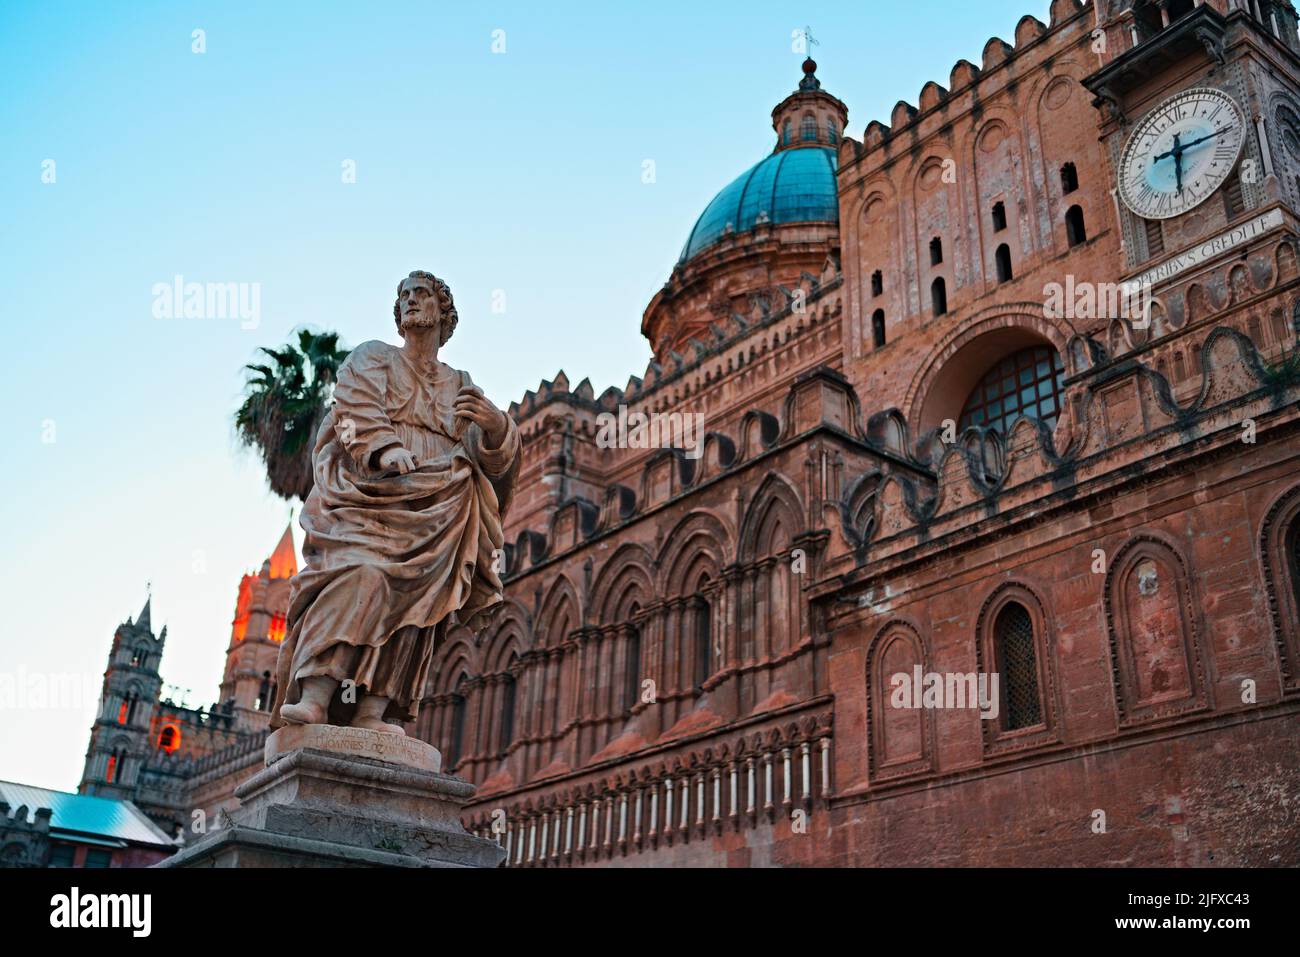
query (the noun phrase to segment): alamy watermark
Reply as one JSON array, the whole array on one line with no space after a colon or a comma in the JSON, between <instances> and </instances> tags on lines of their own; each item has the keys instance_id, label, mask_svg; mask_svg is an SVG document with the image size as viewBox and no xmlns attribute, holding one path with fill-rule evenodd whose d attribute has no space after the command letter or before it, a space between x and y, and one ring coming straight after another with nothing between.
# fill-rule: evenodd
<instances>
[{"instance_id":1,"label":"alamy watermark","mask_svg":"<svg viewBox=\"0 0 1300 957\"><path fill-rule=\"evenodd\" d=\"M1145 329L1149 326L1154 298L1151 282L1097 283L1075 281L1075 276L1067 274L1064 283L1048 282L1043 289L1045 318L1084 319L1124 318L1136 329Z\"/></svg>"},{"instance_id":2,"label":"alamy watermark","mask_svg":"<svg viewBox=\"0 0 1300 957\"><path fill-rule=\"evenodd\" d=\"M620 405L617 413L603 412L597 416L598 431L595 444L600 448L646 449L651 448L681 448L688 459L699 459L703 452L704 436L704 414L683 412L659 413L629 412L625 405Z\"/></svg>"},{"instance_id":3,"label":"alamy watermark","mask_svg":"<svg viewBox=\"0 0 1300 957\"><path fill-rule=\"evenodd\" d=\"M999 677L997 673L924 673L921 665L915 665L911 675L900 672L891 676L890 706L900 709L978 709L983 720L995 720L999 713Z\"/></svg>"},{"instance_id":4,"label":"alamy watermark","mask_svg":"<svg viewBox=\"0 0 1300 957\"><path fill-rule=\"evenodd\" d=\"M239 282L215 283L186 282L182 275L176 274L171 283L163 282L156 283L150 288L153 297L152 314L155 319L239 319L241 329L248 330L256 329L260 323L261 283Z\"/></svg>"}]
</instances>

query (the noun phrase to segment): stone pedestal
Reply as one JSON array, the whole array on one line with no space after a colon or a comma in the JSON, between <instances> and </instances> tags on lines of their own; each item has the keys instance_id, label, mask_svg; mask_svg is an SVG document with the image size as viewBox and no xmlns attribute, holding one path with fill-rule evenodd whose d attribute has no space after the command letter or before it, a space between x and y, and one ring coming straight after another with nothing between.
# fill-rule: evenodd
<instances>
[{"instance_id":1,"label":"stone pedestal","mask_svg":"<svg viewBox=\"0 0 1300 957\"><path fill-rule=\"evenodd\" d=\"M460 809L474 793L472 784L440 772L441 758L438 750L414 738L353 728L329 726L288 726L271 734L266 745L266 767L235 790L241 805L224 825L156 867L337 867L342 866L495 867L504 859L504 849L492 841L469 834L460 824Z\"/></svg>"}]
</instances>

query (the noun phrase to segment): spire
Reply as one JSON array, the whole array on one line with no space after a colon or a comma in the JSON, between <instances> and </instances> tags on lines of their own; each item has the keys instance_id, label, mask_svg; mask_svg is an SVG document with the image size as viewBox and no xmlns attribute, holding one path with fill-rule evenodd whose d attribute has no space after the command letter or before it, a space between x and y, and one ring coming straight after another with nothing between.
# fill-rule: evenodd
<instances>
[{"instance_id":1,"label":"spire","mask_svg":"<svg viewBox=\"0 0 1300 957\"><path fill-rule=\"evenodd\" d=\"M285 579L292 578L297 572L296 556L292 532L292 523L290 522L269 559L269 574L271 579Z\"/></svg>"},{"instance_id":2,"label":"spire","mask_svg":"<svg viewBox=\"0 0 1300 957\"><path fill-rule=\"evenodd\" d=\"M142 628L146 631L152 634L151 621L151 592L147 597L144 605L135 623L136 628Z\"/></svg>"}]
</instances>

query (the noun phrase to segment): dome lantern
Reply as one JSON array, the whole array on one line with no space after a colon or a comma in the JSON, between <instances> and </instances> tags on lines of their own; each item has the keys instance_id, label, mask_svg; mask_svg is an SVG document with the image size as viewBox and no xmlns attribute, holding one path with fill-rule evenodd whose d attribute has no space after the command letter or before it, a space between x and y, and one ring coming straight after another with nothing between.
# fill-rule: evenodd
<instances>
[{"instance_id":1,"label":"dome lantern","mask_svg":"<svg viewBox=\"0 0 1300 957\"><path fill-rule=\"evenodd\" d=\"M820 82L816 75L817 63L809 56L802 63L803 75L796 90L772 110L773 127L777 134L777 143L774 151L812 146L837 148L847 121L847 108L843 102L822 90Z\"/></svg>"}]
</instances>

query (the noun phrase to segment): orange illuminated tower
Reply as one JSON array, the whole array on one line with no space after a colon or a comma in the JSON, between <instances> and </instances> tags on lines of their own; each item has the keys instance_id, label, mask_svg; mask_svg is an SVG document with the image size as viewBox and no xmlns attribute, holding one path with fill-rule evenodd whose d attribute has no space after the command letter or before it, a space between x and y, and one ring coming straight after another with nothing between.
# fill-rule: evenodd
<instances>
[{"instance_id":1,"label":"orange illuminated tower","mask_svg":"<svg viewBox=\"0 0 1300 957\"><path fill-rule=\"evenodd\" d=\"M274 677L278 653L285 634L290 582L298 569L291 524L285 530L279 542L258 573L244 575L240 583L223 678L220 688L221 707L233 709L236 727L246 731L267 726L275 693Z\"/></svg>"}]
</instances>

